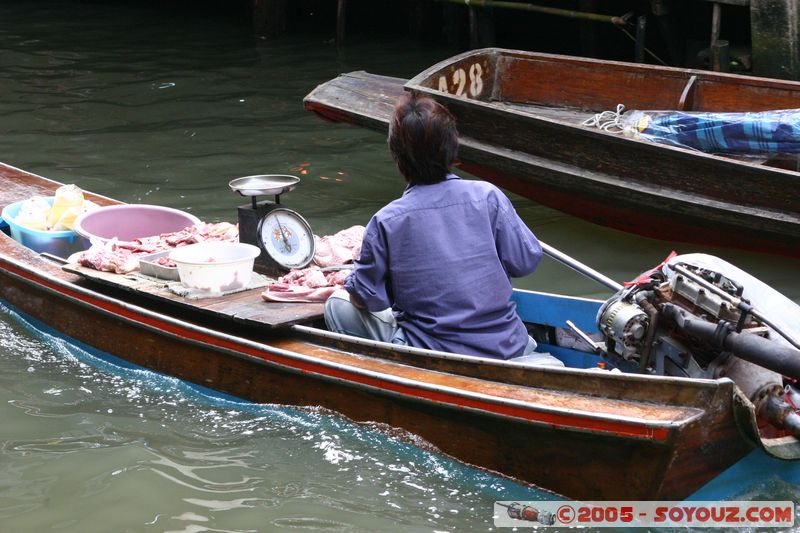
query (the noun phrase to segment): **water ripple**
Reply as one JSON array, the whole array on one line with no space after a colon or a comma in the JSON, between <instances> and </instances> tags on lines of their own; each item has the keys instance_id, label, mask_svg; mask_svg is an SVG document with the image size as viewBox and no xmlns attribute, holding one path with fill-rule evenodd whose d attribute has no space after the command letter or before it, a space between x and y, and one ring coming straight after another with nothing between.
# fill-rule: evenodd
<instances>
[{"instance_id":1,"label":"water ripple","mask_svg":"<svg viewBox=\"0 0 800 533\"><path fill-rule=\"evenodd\" d=\"M461 516L473 516L486 500L501 494L531 494L521 487L455 463L417 445L422 444L402 432L383 431L384 426L356 424L321 408L302 409L253 404L206 394L191 385L140 369L122 367L32 328L7 308L0 306L0 370L32 374L43 385L38 393L0 404L0 415L21 430L26 420L45 418L54 422L32 430L43 435L6 439L0 450L0 479L10 480L9 486L0 485L0 514L15 523L36 526L43 524L36 517L59 516L64 523L71 523L72 507L85 500L100 506L112 499L130 499L128 487L149 487L134 498L142 503L125 511L117 524L138 516L141 521L151 521L162 530L202 530L259 531L266 522L280 528L371 531L415 528L419 523L443 524ZM16 386L0 382L0 392L22 391ZM448 513L432 503L446 497ZM143 520L141 510L156 511Z\"/></svg>"}]
</instances>

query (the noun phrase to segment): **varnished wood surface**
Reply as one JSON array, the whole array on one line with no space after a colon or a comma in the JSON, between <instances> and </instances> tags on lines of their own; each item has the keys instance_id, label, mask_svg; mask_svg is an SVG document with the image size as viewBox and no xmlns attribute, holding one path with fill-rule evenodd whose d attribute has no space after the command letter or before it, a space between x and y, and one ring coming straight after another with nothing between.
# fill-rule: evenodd
<instances>
[{"instance_id":1,"label":"varnished wood surface","mask_svg":"<svg viewBox=\"0 0 800 533\"><path fill-rule=\"evenodd\" d=\"M304 98L305 108L315 112L325 119L336 122L346 122L383 132L388 131L388 123L398 98L404 91L403 85L407 80L399 78L371 74L363 71L342 74L333 80L318 86Z\"/></svg>"},{"instance_id":2,"label":"varnished wood surface","mask_svg":"<svg viewBox=\"0 0 800 533\"><path fill-rule=\"evenodd\" d=\"M687 86L692 86L691 105L684 110L723 112L745 112L799 108L800 82L698 70L494 48L465 52L432 66L410 80L407 88L440 89L440 77L444 76L448 92L454 95L462 84L460 97L484 101L497 101L574 107L591 111L615 109L617 104L625 104L627 109L653 110L676 110ZM482 87L469 87L474 76L469 69L477 62L481 65ZM468 77L465 84L456 83L461 80L452 74L461 68Z\"/></svg>"},{"instance_id":3,"label":"varnished wood surface","mask_svg":"<svg viewBox=\"0 0 800 533\"><path fill-rule=\"evenodd\" d=\"M64 265L64 270L97 283L118 288L189 310L193 310L223 320L231 320L252 326L269 328L286 327L294 324L309 322L323 317L323 303L295 303L267 302L260 296L265 288L258 288L215 297L195 298L188 298L177 294L158 281L144 278L133 273L129 275L122 275L109 272L103 272L76 264Z\"/></svg>"},{"instance_id":4,"label":"varnished wood surface","mask_svg":"<svg viewBox=\"0 0 800 533\"><path fill-rule=\"evenodd\" d=\"M6 164L0 163L0 177L4 186L0 188L0 210L6 206L15 202L27 199L33 196L53 196L57 188L63 184L44 177L38 176ZM85 190L86 198L100 205L109 205L121 203Z\"/></svg>"}]
</instances>

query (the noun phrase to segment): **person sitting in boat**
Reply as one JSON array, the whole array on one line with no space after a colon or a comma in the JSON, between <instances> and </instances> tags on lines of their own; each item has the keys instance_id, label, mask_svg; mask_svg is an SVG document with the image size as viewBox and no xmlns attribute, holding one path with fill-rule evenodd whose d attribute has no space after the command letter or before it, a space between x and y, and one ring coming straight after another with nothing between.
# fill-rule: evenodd
<instances>
[{"instance_id":1,"label":"person sitting in boat","mask_svg":"<svg viewBox=\"0 0 800 533\"><path fill-rule=\"evenodd\" d=\"M535 270L542 257L542 248L535 236L518 216L508 198L495 186L486 182L463 180L449 172L458 150L458 135L454 118L446 108L429 98L404 95L396 105L390 124L388 140L389 149L407 185L403 195L378 211L367 225L359 258L343 289L336 292L325 302L325 320L329 330L365 338L460 354L507 359L533 354L536 344L529 336L510 299L512 288L510 278L528 275ZM550 364L562 364L556 358L545 354L536 354Z\"/></svg>"}]
</instances>

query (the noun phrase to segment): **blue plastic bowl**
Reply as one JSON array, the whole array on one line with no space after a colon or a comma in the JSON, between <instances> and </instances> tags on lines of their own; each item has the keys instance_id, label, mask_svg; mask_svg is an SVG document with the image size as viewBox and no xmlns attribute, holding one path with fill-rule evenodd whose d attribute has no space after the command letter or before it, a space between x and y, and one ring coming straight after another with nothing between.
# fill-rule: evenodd
<instances>
[{"instance_id":1,"label":"blue plastic bowl","mask_svg":"<svg viewBox=\"0 0 800 533\"><path fill-rule=\"evenodd\" d=\"M35 230L16 224L16 218L24 201L19 201L5 207L2 211L2 219L9 226L11 237L21 244L39 253L46 252L64 258L75 252L87 249L89 245L89 241L71 230L50 231ZM46 199L52 205L55 197L50 197Z\"/></svg>"}]
</instances>

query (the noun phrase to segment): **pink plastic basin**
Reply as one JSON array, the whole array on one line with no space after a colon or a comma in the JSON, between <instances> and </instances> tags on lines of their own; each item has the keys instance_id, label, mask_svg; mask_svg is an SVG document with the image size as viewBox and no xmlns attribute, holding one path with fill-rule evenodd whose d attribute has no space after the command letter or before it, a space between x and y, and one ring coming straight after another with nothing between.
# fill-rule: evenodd
<instances>
[{"instance_id":1,"label":"pink plastic basin","mask_svg":"<svg viewBox=\"0 0 800 533\"><path fill-rule=\"evenodd\" d=\"M198 218L191 214L175 209L161 206L142 204L125 204L104 207L78 216L73 225L74 231L85 238L106 241L115 237L119 240L128 241L138 238L158 235L178 231L197 224L201 222Z\"/></svg>"}]
</instances>

